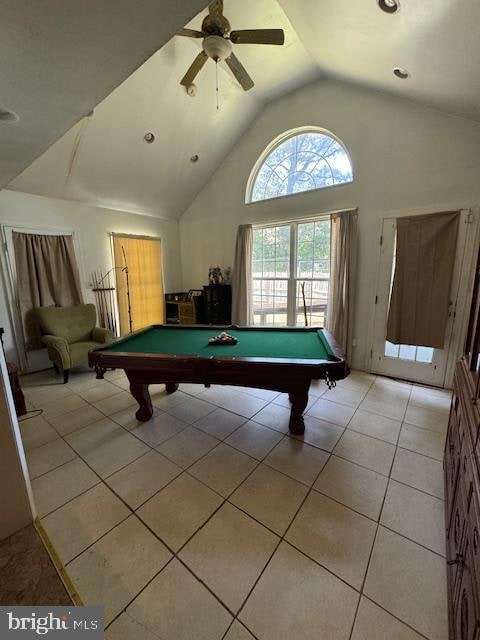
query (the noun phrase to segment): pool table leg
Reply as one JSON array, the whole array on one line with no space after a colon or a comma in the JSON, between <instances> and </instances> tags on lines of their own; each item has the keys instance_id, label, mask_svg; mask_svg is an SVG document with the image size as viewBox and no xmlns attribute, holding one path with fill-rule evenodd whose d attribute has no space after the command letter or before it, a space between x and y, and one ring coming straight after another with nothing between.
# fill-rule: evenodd
<instances>
[{"instance_id":1,"label":"pool table leg","mask_svg":"<svg viewBox=\"0 0 480 640\"><path fill-rule=\"evenodd\" d=\"M303 415L308 403L308 398L309 384L301 387L289 392L289 397L291 404L291 412L289 426L290 432L297 435L303 434L305 430Z\"/></svg>"},{"instance_id":2,"label":"pool table leg","mask_svg":"<svg viewBox=\"0 0 480 640\"><path fill-rule=\"evenodd\" d=\"M130 391L132 395L137 401L139 404L139 408L136 413L137 420L144 422L149 420L153 414L153 408L150 395L148 389L148 385L142 384L130 383Z\"/></svg>"}]
</instances>

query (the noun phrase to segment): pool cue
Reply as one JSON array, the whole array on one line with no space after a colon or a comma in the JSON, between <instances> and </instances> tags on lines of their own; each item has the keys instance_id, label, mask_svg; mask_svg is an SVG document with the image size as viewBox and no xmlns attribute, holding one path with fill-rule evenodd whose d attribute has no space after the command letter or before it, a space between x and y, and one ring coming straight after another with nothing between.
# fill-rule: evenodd
<instances>
[{"instance_id":1,"label":"pool cue","mask_svg":"<svg viewBox=\"0 0 480 640\"><path fill-rule=\"evenodd\" d=\"M305 294L305 282L302 282L300 286L301 286L301 289L303 301L303 307L305 322L305 326L308 326L308 321L306 305Z\"/></svg>"}]
</instances>

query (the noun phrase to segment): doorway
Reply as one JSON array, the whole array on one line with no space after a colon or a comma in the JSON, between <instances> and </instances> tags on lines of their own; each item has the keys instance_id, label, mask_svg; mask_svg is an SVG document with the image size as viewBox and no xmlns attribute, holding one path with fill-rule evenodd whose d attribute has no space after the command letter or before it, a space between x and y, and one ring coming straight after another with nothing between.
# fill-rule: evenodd
<instances>
[{"instance_id":1,"label":"doorway","mask_svg":"<svg viewBox=\"0 0 480 640\"><path fill-rule=\"evenodd\" d=\"M391 377L405 379L434 386L445 387L451 386L454 364L461 347L460 339L464 332L465 315L464 310L470 287L470 279L473 250L476 241L477 219L470 210L462 210L461 214L454 271L450 296L450 303L444 349L437 349L413 345L394 345L386 340L387 321L395 261L396 229L396 218L386 218L383 222L380 246L379 272L375 301L375 313L373 343L370 354L371 358L371 370L376 373Z\"/></svg>"}]
</instances>

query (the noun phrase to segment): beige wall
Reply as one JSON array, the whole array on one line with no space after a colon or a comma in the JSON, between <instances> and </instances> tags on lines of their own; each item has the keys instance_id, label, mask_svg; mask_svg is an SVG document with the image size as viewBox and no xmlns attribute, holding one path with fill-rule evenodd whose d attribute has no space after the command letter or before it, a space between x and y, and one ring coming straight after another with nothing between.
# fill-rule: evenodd
<instances>
[{"instance_id":1,"label":"beige wall","mask_svg":"<svg viewBox=\"0 0 480 640\"><path fill-rule=\"evenodd\" d=\"M120 232L161 237L163 246L165 290L177 290L181 285L181 272L178 231L178 221L170 220L85 205L78 203L5 190L0 192L0 225L8 225L22 227L44 229L47 234L49 229L73 231L78 252L77 258L79 265L82 283L87 302L94 302L94 297L89 287L91 271L102 269L104 273L113 266L110 245L109 232ZM0 325L6 328L5 346L8 359L17 360L11 324L11 307L8 303L6 293L8 278L5 252L1 250L0 307ZM49 365L43 354L34 352L30 358L33 370Z\"/></svg>"},{"instance_id":2,"label":"beige wall","mask_svg":"<svg viewBox=\"0 0 480 640\"><path fill-rule=\"evenodd\" d=\"M312 215L344 208L359 207L359 259L356 283L358 293L354 330L357 346L354 350L353 365L362 368L369 366L370 335L372 323L382 219L392 213L421 209L425 212L473 205L480 201L480 124L449 115L379 93L328 80L322 80L281 98L266 107L180 219L183 288L197 287L206 282L209 264L232 265L236 230L239 224L274 221ZM315 125L331 131L344 142L352 158L354 183L280 199L244 205L245 191L250 172L257 159L271 140L283 132L303 125Z\"/></svg>"},{"instance_id":3,"label":"beige wall","mask_svg":"<svg viewBox=\"0 0 480 640\"><path fill-rule=\"evenodd\" d=\"M0 488L0 541L30 523L33 519L30 503L30 488L25 458L22 445L6 369L5 360L2 350L0 348Z\"/></svg>"}]
</instances>

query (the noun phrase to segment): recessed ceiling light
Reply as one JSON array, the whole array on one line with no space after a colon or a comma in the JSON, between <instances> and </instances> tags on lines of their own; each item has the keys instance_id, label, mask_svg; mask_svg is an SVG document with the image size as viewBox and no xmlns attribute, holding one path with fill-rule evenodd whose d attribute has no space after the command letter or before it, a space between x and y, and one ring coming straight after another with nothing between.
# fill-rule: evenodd
<instances>
[{"instance_id":1,"label":"recessed ceiling light","mask_svg":"<svg viewBox=\"0 0 480 640\"><path fill-rule=\"evenodd\" d=\"M153 143L155 141L155 137L154 133L150 132L147 132L144 136L144 141L149 144Z\"/></svg>"},{"instance_id":2,"label":"recessed ceiling light","mask_svg":"<svg viewBox=\"0 0 480 640\"><path fill-rule=\"evenodd\" d=\"M393 69L393 74L397 77L401 79L406 79L410 77L410 74L406 69L398 67Z\"/></svg>"},{"instance_id":3,"label":"recessed ceiling light","mask_svg":"<svg viewBox=\"0 0 480 640\"><path fill-rule=\"evenodd\" d=\"M6 124L12 124L18 122L20 119L18 115L12 111L6 109L0 108L0 122Z\"/></svg>"},{"instance_id":4,"label":"recessed ceiling light","mask_svg":"<svg viewBox=\"0 0 480 640\"><path fill-rule=\"evenodd\" d=\"M400 6L398 0L378 0L378 4L382 11L391 14L395 13L399 10Z\"/></svg>"}]
</instances>

